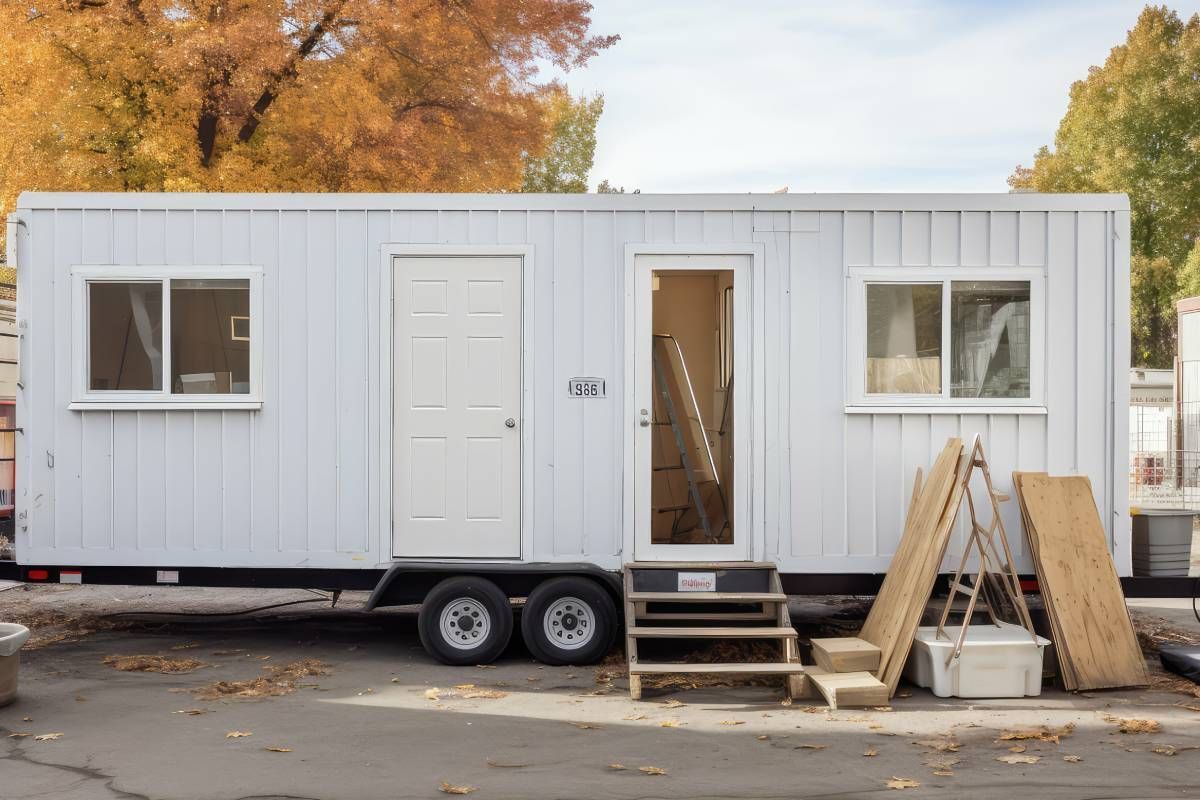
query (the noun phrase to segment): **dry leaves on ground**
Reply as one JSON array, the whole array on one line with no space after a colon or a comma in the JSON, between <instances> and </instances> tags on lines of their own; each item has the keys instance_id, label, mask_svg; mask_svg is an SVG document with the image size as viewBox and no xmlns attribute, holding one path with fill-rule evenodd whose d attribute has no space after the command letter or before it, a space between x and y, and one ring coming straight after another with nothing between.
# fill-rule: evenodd
<instances>
[{"instance_id":1,"label":"dry leaves on ground","mask_svg":"<svg viewBox=\"0 0 1200 800\"><path fill-rule=\"evenodd\" d=\"M878 749L871 747L864 751L862 755L865 757L874 757L878 755Z\"/></svg>"},{"instance_id":2,"label":"dry leaves on ground","mask_svg":"<svg viewBox=\"0 0 1200 800\"><path fill-rule=\"evenodd\" d=\"M642 720L646 719L646 715L638 713L625 716L621 719L628 721L635 721Z\"/></svg>"},{"instance_id":3,"label":"dry leaves on ground","mask_svg":"<svg viewBox=\"0 0 1200 800\"><path fill-rule=\"evenodd\" d=\"M325 676L330 672L326 664L316 659L304 659L283 665L263 666L264 675L256 678L240 681L221 681L191 690L198 697L205 700L213 700L227 698L255 698L286 695L295 691L300 678L311 676Z\"/></svg>"},{"instance_id":4,"label":"dry leaves on ground","mask_svg":"<svg viewBox=\"0 0 1200 800\"><path fill-rule=\"evenodd\" d=\"M1002 732L996 741L1030 740L1036 740L1059 744L1062 739L1071 735L1075 729L1075 723L1069 723L1063 727L1051 728L1045 725L1034 728L1006 730Z\"/></svg>"},{"instance_id":5,"label":"dry leaves on ground","mask_svg":"<svg viewBox=\"0 0 1200 800\"><path fill-rule=\"evenodd\" d=\"M820 744L813 744L803 743L795 746L793 749L811 750L814 751L827 749L828 745Z\"/></svg>"},{"instance_id":6,"label":"dry leaves on ground","mask_svg":"<svg viewBox=\"0 0 1200 800\"><path fill-rule=\"evenodd\" d=\"M1105 721L1116 724L1120 733L1128 734L1154 733L1161 730L1161 726L1158 721L1150 719L1128 718L1123 718L1107 714L1103 718Z\"/></svg>"},{"instance_id":7,"label":"dry leaves on ground","mask_svg":"<svg viewBox=\"0 0 1200 800\"><path fill-rule=\"evenodd\" d=\"M224 737L228 739L249 737L253 735L253 732L245 731L241 731L235 730L227 733Z\"/></svg>"},{"instance_id":8,"label":"dry leaves on ground","mask_svg":"<svg viewBox=\"0 0 1200 800\"><path fill-rule=\"evenodd\" d=\"M718 724L725 726L733 726L745 724L745 721L739 720L723 720Z\"/></svg>"},{"instance_id":9,"label":"dry leaves on ground","mask_svg":"<svg viewBox=\"0 0 1200 800\"><path fill-rule=\"evenodd\" d=\"M640 772L649 775L666 775L668 774L666 769L655 766L643 766L638 768Z\"/></svg>"},{"instance_id":10,"label":"dry leaves on ground","mask_svg":"<svg viewBox=\"0 0 1200 800\"><path fill-rule=\"evenodd\" d=\"M442 781L439 787L439 791L447 794L458 795L466 795L477 791L478 787L466 785L453 785L448 782Z\"/></svg>"},{"instance_id":11,"label":"dry leaves on ground","mask_svg":"<svg viewBox=\"0 0 1200 800\"><path fill-rule=\"evenodd\" d=\"M489 758L485 762L489 767L500 768L508 768L515 769L528 767L531 764L525 763L509 763L499 762Z\"/></svg>"},{"instance_id":12,"label":"dry leaves on ground","mask_svg":"<svg viewBox=\"0 0 1200 800\"><path fill-rule=\"evenodd\" d=\"M890 789L900 789L919 788L921 784L917 781L910 778L893 776L885 782L886 787Z\"/></svg>"},{"instance_id":13,"label":"dry leaves on ground","mask_svg":"<svg viewBox=\"0 0 1200 800\"><path fill-rule=\"evenodd\" d=\"M449 689L431 688L424 692L425 699L435 701L448 698L467 699L500 699L508 696L508 692L487 688L480 688L473 684L462 684Z\"/></svg>"},{"instance_id":14,"label":"dry leaves on ground","mask_svg":"<svg viewBox=\"0 0 1200 800\"><path fill-rule=\"evenodd\" d=\"M596 730L601 729L601 726L592 723L582 722L570 722L569 724L577 728L584 730Z\"/></svg>"},{"instance_id":15,"label":"dry leaves on ground","mask_svg":"<svg viewBox=\"0 0 1200 800\"><path fill-rule=\"evenodd\" d=\"M1078 763L1083 761L1082 757L1075 755L1064 755L1062 758L1063 761L1069 763Z\"/></svg>"},{"instance_id":16,"label":"dry leaves on ground","mask_svg":"<svg viewBox=\"0 0 1200 800\"><path fill-rule=\"evenodd\" d=\"M1200 749L1200 746L1178 746L1167 744L1159 744L1152 747L1152 752L1160 755L1169 756L1174 756L1180 752Z\"/></svg>"},{"instance_id":17,"label":"dry leaves on ground","mask_svg":"<svg viewBox=\"0 0 1200 800\"><path fill-rule=\"evenodd\" d=\"M32 736L33 734L26 732L14 732L8 734L8 738L23 738Z\"/></svg>"},{"instance_id":18,"label":"dry leaves on ground","mask_svg":"<svg viewBox=\"0 0 1200 800\"><path fill-rule=\"evenodd\" d=\"M1009 764L1031 764L1039 762L1041 758L1040 756L1032 755L1013 754L1011 755L998 756L995 760Z\"/></svg>"},{"instance_id":19,"label":"dry leaves on ground","mask_svg":"<svg viewBox=\"0 0 1200 800\"><path fill-rule=\"evenodd\" d=\"M912 744L930 748L940 752L957 752L962 745L954 739L949 737L944 738L919 740L912 741Z\"/></svg>"},{"instance_id":20,"label":"dry leaves on ground","mask_svg":"<svg viewBox=\"0 0 1200 800\"><path fill-rule=\"evenodd\" d=\"M291 748L275 746L268 746L263 749L269 752L282 753L288 753L292 752Z\"/></svg>"},{"instance_id":21,"label":"dry leaves on ground","mask_svg":"<svg viewBox=\"0 0 1200 800\"><path fill-rule=\"evenodd\" d=\"M103 663L119 671L134 672L149 672L169 674L181 674L193 671L207 665L202 662L194 659L172 659L157 655L131 655L127 656L111 655L104 658Z\"/></svg>"},{"instance_id":22,"label":"dry leaves on ground","mask_svg":"<svg viewBox=\"0 0 1200 800\"><path fill-rule=\"evenodd\" d=\"M195 716L207 713L206 709L194 708L190 708L173 711L172 714L181 714L191 716Z\"/></svg>"},{"instance_id":23,"label":"dry leaves on ground","mask_svg":"<svg viewBox=\"0 0 1200 800\"><path fill-rule=\"evenodd\" d=\"M62 738L64 734L60 732L53 733L48 733L34 736L34 741L42 742L49 741L56 741Z\"/></svg>"}]
</instances>

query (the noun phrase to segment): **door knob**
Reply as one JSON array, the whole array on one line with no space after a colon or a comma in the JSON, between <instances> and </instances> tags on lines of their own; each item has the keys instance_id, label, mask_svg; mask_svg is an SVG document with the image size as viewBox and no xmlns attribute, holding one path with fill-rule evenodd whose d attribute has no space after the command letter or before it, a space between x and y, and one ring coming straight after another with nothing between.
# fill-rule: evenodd
<instances>
[{"instance_id":1,"label":"door knob","mask_svg":"<svg viewBox=\"0 0 1200 800\"><path fill-rule=\"evenodd\" d=\"M510 417L506 419L504 423L507 428L515 428L516 424L515 419Z\"/></svg>"},{"instance_id":2,"label":"door knob","mask_svg":"<svg viewBox=\"0 0 1200 800\"><path fill-rule=\"evenodd\" d=\"M648 427L651 425L651 421L649 417L649 411L646 409L641 409L640 414L641 416L639 424L643 427Z\"/></svg>"}]
</instances>

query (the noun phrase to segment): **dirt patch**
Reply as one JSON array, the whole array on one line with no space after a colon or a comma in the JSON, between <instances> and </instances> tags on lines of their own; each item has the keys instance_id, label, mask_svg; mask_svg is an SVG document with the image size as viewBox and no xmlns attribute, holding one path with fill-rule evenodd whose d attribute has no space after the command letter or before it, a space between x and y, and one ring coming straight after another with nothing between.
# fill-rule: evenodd
<instances>
[{"instance_id":1,"label":"dirt patch","mask_svg":"<svg viewBox=\"0 0 1200 800\"><path fill-rule=\"evenodd\" d=\"M157 655L138 655L122 656L112 655L103 659L103 663L119 671L149 672L169 674L181 674L193 671L207 665L203 662L193 659L173 659Z\"/></svg>"},{"instance_id":2,"label":"dirt patch","mask_svg":"<svg viewBox=\"0 0 1200 800\"><path fill-rule=\"evenodd\" d=\"M265 674L256 678L240 681L220 681L191 690L197 697L204 700L215 700L229 698L251 699L287 695L297 690L300 679L307 677L324 676L330 674L329 666L316 659L303 659L285 665L267 666L263 668Z\"/></svg>"},{"instance_id":3,"label":"dirt patch","mask_svg":"<svg viewBox=\"0 0 1200 800\"><path fill-rule=\"evenodd\" d=\"M25 650L34 650L57 643L77 641L99 631L125 629L133 626L110 619L90 615L74 616L55 610L25 609L5 613L5 620L26 626L31 632L30 638L25 646Z\"/></svg>"},{"instance_id":4,"label":"dirt patch","mask_svg":"<svg viewBox=\"0 0 1200 800\"><path fill-rule=\"evenodd\" d=\"M1146 656L1157 656L1162 646L1191 645L1200 644L1200 636L1174 625L1164 618L1131 611L1131 616L1140 646Z\"/></svg>"},{"instance_id":5,"label":"dirt patch","mask_svg":"<svg viewBox=\"0 0 1200 800\"><path fill-rule=\"evenodd\" d=\"M780 661L779 645L770 641L718 641L684 655L674 653L660 660L690 664L717 663L759 663ZM743 675L723 673L705 674L643 675L642 680L643 688L677 690L706 687L763 686L774 687L783 685L784 677L776 675ZM608 688L614 680L628 678L628 667L623 649L617 647L596 668L595 683ZM647 661L659 662L658 657L648 657L639 649L639 654Z\"/></svg>"}]
</instances>

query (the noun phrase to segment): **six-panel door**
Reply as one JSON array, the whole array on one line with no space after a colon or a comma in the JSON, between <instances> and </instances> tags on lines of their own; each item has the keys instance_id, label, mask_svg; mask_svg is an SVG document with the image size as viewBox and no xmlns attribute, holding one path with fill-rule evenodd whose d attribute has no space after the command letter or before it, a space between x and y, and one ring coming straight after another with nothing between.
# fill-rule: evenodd
<instances>
[{"instance_id":1,"label":"six-panel door","mask_svg":"<svg viewBox=\"0 0 1200 800\"><path fill-rule=\"evenodd\" d=\"M521 258L517 257L401 257L394 260L394 297L393 398L394 405L393 496L393 553L399 557L516 557L520 555Z\"/></svg>"}]
</instances>

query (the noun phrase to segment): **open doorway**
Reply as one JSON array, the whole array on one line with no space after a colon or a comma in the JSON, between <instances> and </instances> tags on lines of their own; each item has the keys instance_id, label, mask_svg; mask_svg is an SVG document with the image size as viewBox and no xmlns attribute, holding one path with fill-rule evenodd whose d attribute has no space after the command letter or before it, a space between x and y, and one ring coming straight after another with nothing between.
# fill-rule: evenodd
<instances>
[{"instance_id":1,"label":"open doorway","mask_svg":"<svg viewBox=\"0 0 1200 800\"><path fill-rule=\"evenodd\" d=\"M652 545L733 545L735 540L732 490L735 470L734 425L734 270L670 270L652 272L651 366L653 394L651 445L650 541Z\"/></svg>"}]
</instances>

